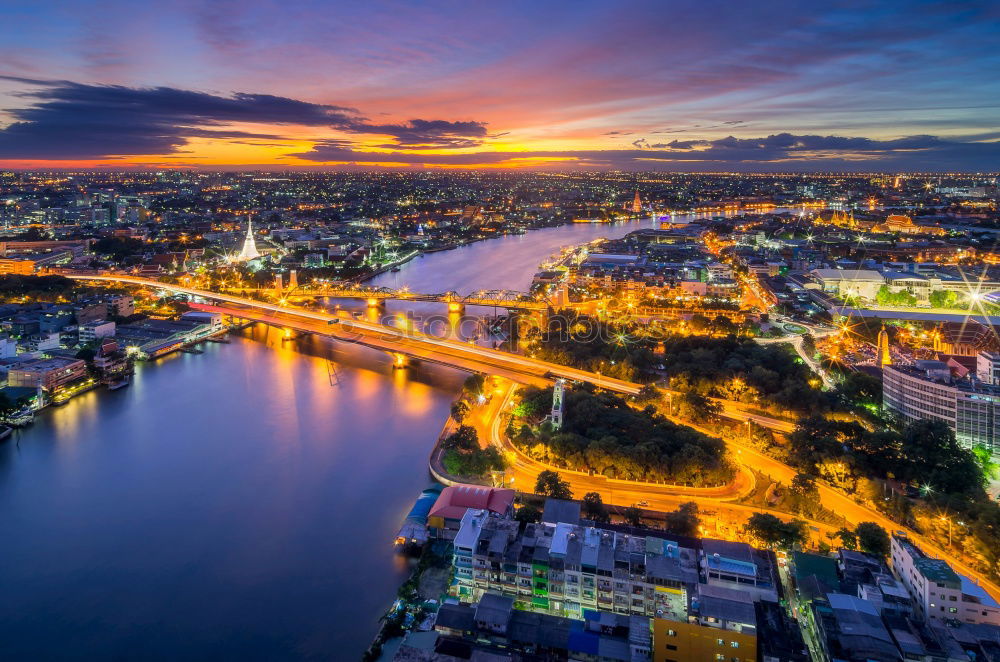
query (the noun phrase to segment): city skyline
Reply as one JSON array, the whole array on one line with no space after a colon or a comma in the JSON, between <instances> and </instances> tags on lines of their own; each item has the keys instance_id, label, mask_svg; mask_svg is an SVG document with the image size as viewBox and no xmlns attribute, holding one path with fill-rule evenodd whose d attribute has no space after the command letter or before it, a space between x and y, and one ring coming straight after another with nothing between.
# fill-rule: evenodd
<instances>
[{"instance_id":1,"label":"city skyline","mask_svg":"<svg viewBox=\"0 0 1000 662\"><path fill-rule=\"evenodd\" d=\"M1000 12L988 3L895 2L873 11L847 2L808 11L792 3L773 2L744 9L703 3L581 3L468 8L456 5L373 2L360 7L298 5L294 12L274 3L187 3L147 8L108 2L82 13L76 7L8 2L0 69L0 168L394 168L514 168L709 171L987 171L995 168L1000 150L997 116L1000 83L983 73L995 70L998 56L987 46L1000 25Z\"/></svg>"}]
</instances>

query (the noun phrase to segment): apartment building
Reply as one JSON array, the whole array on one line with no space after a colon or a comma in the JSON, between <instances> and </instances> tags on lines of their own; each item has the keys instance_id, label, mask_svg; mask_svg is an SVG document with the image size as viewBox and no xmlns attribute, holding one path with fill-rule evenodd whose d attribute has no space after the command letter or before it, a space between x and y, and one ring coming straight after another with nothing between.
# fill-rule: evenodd
<instances>
[{"instance_id":1,"label":"apartment building","mask_svg":"<svg viewBox=\"0 0 1000 662\"><path fill-rule=\"evenodd\" d=\"M905 536L893 535L891 542L891 559L894 572L913 598L917 616L931 625L942 626L955 621L973 624L987 624L1000 625L1000 605L980 587L954 571L945 560L929 558Z\"/></svg>"},{"instance_id":2,"label":"apartment building","mask_svg":"<svg viewBox=\"0 0 1000 662\"><path fill-rule=\"evenodd\" d=\"M968 378L961 379L953 378L948 364L941 361L916 361L913 366L892 365L883 367L883 404L885 408L898 414L906 421L929 419L945 421L954 432L959 443L969 448L980 445L990 449L994 456L1000 457L1000 386Z\"/></svg>"},{"instance_id":3,"label":"apartment building","mask_svg":"<svg viewBox=\"0 0 1000 662\"><path fill-rule=\"evenodd\" d=\"M466 512L454 543L454 562L457 596L464 601L476 602L486 591L509 596L532 610L579 619L584 609L598 609L615 613L662 617L686 618L690 595L699 582L697 553L669 540L565 523L529 524L521 533L516 521L481 511Z\"/></svg>"}]
</instances>

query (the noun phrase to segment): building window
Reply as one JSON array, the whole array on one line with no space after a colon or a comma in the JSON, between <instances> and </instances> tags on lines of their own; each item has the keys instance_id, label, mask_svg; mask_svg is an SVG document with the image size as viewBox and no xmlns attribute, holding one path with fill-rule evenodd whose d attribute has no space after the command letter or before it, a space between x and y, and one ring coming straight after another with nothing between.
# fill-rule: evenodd
<instances>
[{"instance_id":1,"label":"building window","mask_svg":"<svg viewBox=\"0 0 1000 662\"><path fill-rule=\"evenodd\" d=\"M739 648L739 642L735 641L732 641L731 643L731 647L734 648Z\"/></svg>"},{"instance_id":2,"label":"building window","mask_svg":"<svg viewBox=\"0 0 1000 662\"><path fill-rule=\"evenodd\" d=\"M675 630L669 629L668 628L667 635L673 637L677 636L677 632Z\"/></svg>"},{"instance_id":3,"label":"building window","mask_svg":"<svg viewBox=\"0 0 1000 662\"><path fill-rule=\"evenodd\" d=\"M670 644L666 644L666 648L667 650L676 651L678 646Z\"/></svg>"}]
</instances>

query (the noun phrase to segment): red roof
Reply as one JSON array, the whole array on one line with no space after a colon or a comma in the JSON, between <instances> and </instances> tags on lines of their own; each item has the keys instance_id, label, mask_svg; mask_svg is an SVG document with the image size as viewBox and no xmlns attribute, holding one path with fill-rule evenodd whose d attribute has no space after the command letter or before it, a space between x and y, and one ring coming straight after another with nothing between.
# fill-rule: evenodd
<instances>
[{"instance_id":1,"label":"red roof","mask_svg":"<svg viewBox=\"0 0 1000 662\"><path fill-rule=\"evenodd\" d=\"M488 510L495 513L505 514L512 506L516 492L512 489L460 484L445 488L430 511L428 517L441 517L447 519L461 519L467 510L471 509L480 510Z\"/></svg>"}]
</instances>

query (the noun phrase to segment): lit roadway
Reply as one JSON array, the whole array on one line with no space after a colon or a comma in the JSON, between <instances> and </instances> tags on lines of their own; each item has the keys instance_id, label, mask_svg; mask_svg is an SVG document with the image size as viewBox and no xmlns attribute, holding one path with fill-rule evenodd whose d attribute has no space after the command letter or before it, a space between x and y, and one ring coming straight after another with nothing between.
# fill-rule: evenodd
<instances>
[{"instance_id":1,"label":"lit roadway","mask_svg":"<svg viewBox=\"0 0 1000 662\"><path fill-rule=\"evenodd\" d=\"M505 481L509 484L513 481L521 490L532 491L538 473L546 469L557 471L565 478L570 479L574 492L579 497L588 492L599 492L607 502L628 505L642 501L648 503L650 509L659 510L656 505L662 505L661 499L666 499L670 503L678 503L678 497L696 496L713 501L723 501L737 498L753 491L755 478L748 467L740 462L739 456L734 456L739 469L734 482L718 487L692 487L623 480L550 466L526 456L509 443L502 431L503 412L510 407L517 385L509 382L501 387L499 394L494 396L487 404L471 412L468 422L476 428L482 445L493 443L503 452L510 464Z\"/></svg>"},{"instance_id":2,"label":"lit roadway","mask_svg":"<svg viewBox=\"0 0 1000 662\"><path fill-rule=\"evenodd\" d=\"M607 390L628 394L637 394L641 385L590 372L483 347L455 340L441 338L410 329L404 329L347 317L258 301L241 297L135 277L115 274L99 275L66 274L71 279L115 282L186 294L208 300L226 303L236 307L219 309L241 318L261 321L351 341L395 353L475 371L501 375L532 383L561 378L571 381L586 382Z\"/></svg>"},{"instance_id":3,"label":"lit roadway","mask_svg":"<svg viewBox=\"0 0 1000 662\"><path fill-rule=\"evenodd\" d=\"M573 381L588 382L605 389L625 394L637 394L641 385L590 372L454 340L440 338L411 329L405 329L356 319L343 312L337 315L259 301L242 297L119 274L81 275L66 271L63 275L72 279L115 282L187 294L201 298L226 303L230 307L216 307L194 304L195 307L360 344L392 353L448 365L473 372L485 372L524 383L543 385L558 377ZM780 432L791 432L795 423L751 413L745 404L730 400L714 399L722 408L721 416L737 420L750 420ZM681 393L673 391L663 391L672 397Z\"/></svg>"},{"instance_id":4,"label":"lit roadway","mask_svg":"<svg viewBox=\"0 0 1000 662\"><path fill-rule=\"evenodd\" d=\"M481 439L487 439L502 450L510 462L507 479L514 478L518 489L532 493L538 473L546 469L555 469L569 483L576 499L591 491L600 493L604 503L626 506L645 502L644 509L669 512L685 502L696 502L702 512L716 513L716 518L744 522L750 515L760 512L769 513L786 520L796 517L811 526L810 536L822 541L821 534L831 533L840 527L783 512L732 502L752 489L752 484L748 487L741 476L747 466L788 487L797 473L796 469L741 443L725 441L731 456L742 472L730 487L718 488L699 488L659 485L612 479L547 466L520 453L506 440L502 427L503 413L509 407L516 386L512 384L505 387L501 395L495 396L476 420L471 421L478 429ZM854 526L862 522L874 522L890 533L902 530L929 555L945 559L958 571L972 578L996 598L1000 596L1000 587L926 537L908 529L821 481L816 481L822 505ZM704 534L713 534L710 528Z\"/></svg>"},{"instance_id":5,"label":"lit roadway","mask_svg":"<svg viewBox=\"0 0 1000 662\"><path fill-rule=\"evenodd\" d=\"M115 282L182 293L235 306L236 316L287 326L308 332L342 338L388 351L506 377L521 382L535 383L559 377L572 381L589 382L601 388L627 394L638 393L640 385L572 368L448 339L442 339L422 333L325 313L321 313L124 275L87 275L65 274L72 279ZM631 483L566 473L575 494L598 490L607 502L626 505L646 501L653 510L671 510L683 502L694 501L708 510L731 513L744 511L744 518L753 512L769 512L762 509L725 502L727 495L715 494L696 496L694 489ZM891 532L902 528L899 524L823 483L818 483L822 505L854 524L871 520ZM748 447L738 447L741 463L751 458L754 468L787 485L797 471ZM922 546L925 552L947 559L961 572L976 579L995 596L1000 596L1000 588L974 570L945 552L925 537L908 530L909 537ZM515 460L513 471L520 489L532 490L540 466L522 456ZM793 424L746 413L739 403L724 402L725 414L731 417L757 420L763 424L789 426ZM488 438L498 441L501 406L510 399L508 394L497 404ZM812 527L824 533L833 529L829 525L807 520ZM789 514L773 512L787 519Z\"/></svg>"}]
</instances>

